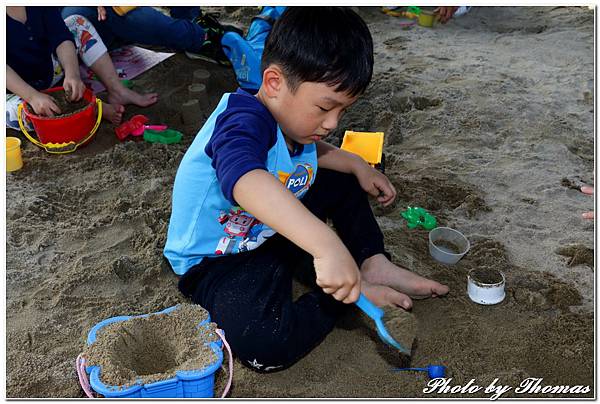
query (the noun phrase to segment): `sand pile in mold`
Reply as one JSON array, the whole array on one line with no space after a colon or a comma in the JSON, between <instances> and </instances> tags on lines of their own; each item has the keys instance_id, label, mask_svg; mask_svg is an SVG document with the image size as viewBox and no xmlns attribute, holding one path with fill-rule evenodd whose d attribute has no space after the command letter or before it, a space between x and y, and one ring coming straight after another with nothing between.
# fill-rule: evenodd
<instances>
[{"instance_id":1,"label":"sand pile in mold","mask_svg":"<svg viewBox=\"0 0 600 404\"><path fill-rule=\"evenodd\" d=\"M140 381L145 384L173 378L177 371L202 369L216 362L217 356L210 347L204 344L216 341L218 337L215 332L216 324L210 323L204 328L197 325L208 318L208 313L201 306L190 304L182 304L173 312L133 318L125 321L109 324L98 331L96 341L85 349L84 354L88 366L100 365L102 370L100 377L103 383L110 386L123 386L128 387Z\"/></svg>"}]
</instances>

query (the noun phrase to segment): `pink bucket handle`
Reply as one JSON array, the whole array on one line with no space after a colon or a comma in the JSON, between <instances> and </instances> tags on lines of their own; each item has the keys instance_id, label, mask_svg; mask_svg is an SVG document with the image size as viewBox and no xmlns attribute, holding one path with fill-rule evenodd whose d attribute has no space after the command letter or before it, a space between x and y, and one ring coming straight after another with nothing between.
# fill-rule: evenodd
<instances>
[{"instance_id":1,"label":"pink bucket handle","mask_svg":"<svg viewBox=\"0 0 600 404\"><path fill-rule=\"evenodd\" d=\"M91 390L89 382L87 376L85 368L85 361L81 353L76 360L76 369L78 377L80 384L88 398L95 398Z\"/></svg>"},{"instance_id":2,"label":"pink bucket handle","mask_svg":"<svg viewBox=\"0 0 600 404\"><path fill-rule=\"evenodd\" d=\"M226 349L227 349L229 356L228 366L229 370L229 376L227 384L220 398L225 398L229 391L232 383L233 375L233 358L231 349L228 343L225 338L224 331L220 329L216 329L216 332L219 336L223 342Z\"/></svg>"}]
</instances>

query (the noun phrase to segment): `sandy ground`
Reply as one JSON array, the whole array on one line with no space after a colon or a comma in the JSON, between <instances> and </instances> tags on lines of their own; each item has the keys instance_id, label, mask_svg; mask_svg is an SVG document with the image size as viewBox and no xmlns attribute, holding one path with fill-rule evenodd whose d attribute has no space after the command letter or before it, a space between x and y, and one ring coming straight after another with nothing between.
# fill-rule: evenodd
<instances>
[{"instance_id":1,"label":"sandy ground","mask_svg":"<svg viewBox=\"0 0 600 404\"><path fill-rule=\"evenodd\" d=\"M594 181L593 94L593 12L585 8L481 8L442 27L401 29L397 19L381 14L378 8L360 8L375 38L375 75L367 94L347 113L330 142L338 144L345 129L386 132L387 172L399 191L398 203L388 209L374 208L394 261L416 272L447 283L452 292L444 298L415 301L413 313L417 321L417 339L413 348L412 365L445 364L453 386L473 380L484 387L494 379L513 388L505 396L524 397L513 390L527 377L543 378L542 385L589 385L594 396L593 303L594 296L593 223L580 218L580 213L593 208L593 199L573 188ZM136 79L137 88L159 91L161 100L142 112L185 133L183 144L169 146L131 141L119 143L106 123L91 144L73 154L53 157L25 141L23 170L7 175L7 288L7 396L12 397L84 397L75 375L74 360L82 350L90 327L109 316L155 312L185 300L176 290L177 277L166 267L162 254L170 212L171 189L179 162L204 119L186 126L181 123L180 103L185 102L193 68L209 68L214 81L209 93L213 107L222 93L236 88L231 70L177 55ZM425 374L391 372L402 363L398 355L387 351L356 312L351 312L315 351L288 370L268 375L256 374L236 363L232 397L447 397L451 395L422 393L427 381ZM445 267L429 258L426 231L408 230L399 213L408 205L422 206L435 214L440 224L455 227L467 235L473 245L469 254L455 266ZM473 304L466 295L466 273L476 267L498 268L507 274L507 297L500 305L488 307ZM246 24L254 11L229 9L231 19ZM128 107L128 117L143 110ZM556 253L566 247L568 257Z\"/></svg>"}]
</instances>

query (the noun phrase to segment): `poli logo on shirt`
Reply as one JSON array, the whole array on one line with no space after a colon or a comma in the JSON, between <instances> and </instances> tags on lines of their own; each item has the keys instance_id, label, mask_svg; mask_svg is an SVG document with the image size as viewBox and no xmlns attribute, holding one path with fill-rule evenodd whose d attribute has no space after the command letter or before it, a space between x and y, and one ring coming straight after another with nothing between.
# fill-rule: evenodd
<instances>
[{"instance_id":1,"label":"poli logo on shirt","mask_svg":"<svg viewBox=\"0 0 600 404\"><path fill-rule=\"evenodd\" d=\"M312 167L308 164L299 164L291 175L289 175L285 181L285 185L287 189L291 191L296 197L299 197L310 187L313 173Z\"/></svg>"}]
</instances>

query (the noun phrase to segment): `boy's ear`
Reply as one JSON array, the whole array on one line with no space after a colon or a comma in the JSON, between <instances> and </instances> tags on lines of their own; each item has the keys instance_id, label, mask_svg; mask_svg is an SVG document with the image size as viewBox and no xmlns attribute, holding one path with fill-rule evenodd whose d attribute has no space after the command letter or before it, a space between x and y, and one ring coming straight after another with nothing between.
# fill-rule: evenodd
<instances>
[{"instance_id":1,"label":"boy's ear","mask_svg":"<svg viewBox=\"0 0 600 404\"><path fill-rule=\"evenodd\" d=\"M271 98L276 98L279 94L285 84L284 83L284 77L283 72L279 66L275 65L271 65L265 69L263 73L263 87L267 96Z\"/></svg>"}]
</instances>

